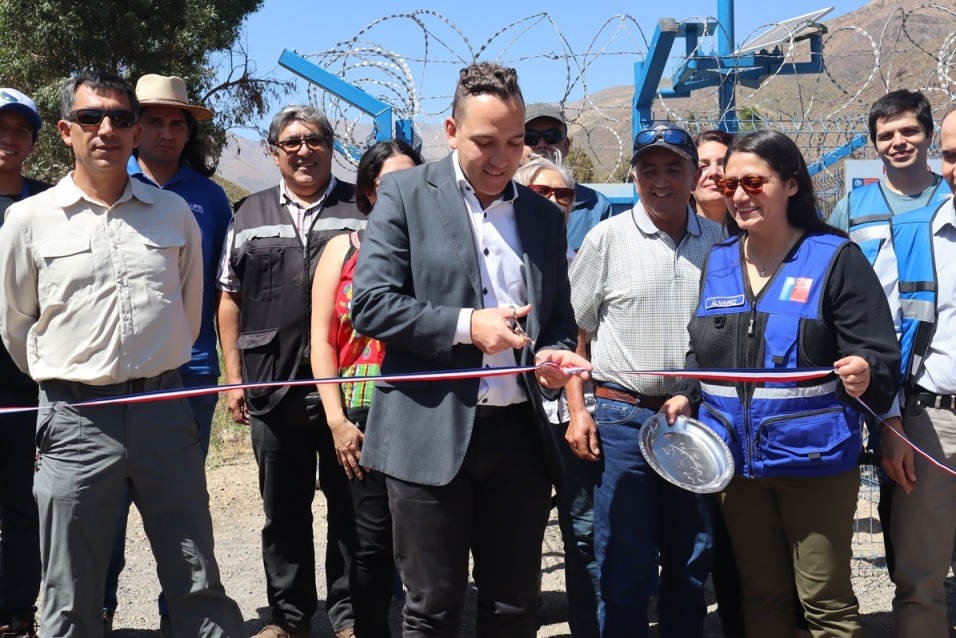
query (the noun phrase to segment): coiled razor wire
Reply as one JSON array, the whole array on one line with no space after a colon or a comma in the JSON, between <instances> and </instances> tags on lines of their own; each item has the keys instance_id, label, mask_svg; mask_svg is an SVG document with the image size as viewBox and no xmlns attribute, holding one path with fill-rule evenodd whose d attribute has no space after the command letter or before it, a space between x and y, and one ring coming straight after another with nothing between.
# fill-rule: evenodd
<instances>
[{"instance_id":1,"label":"coiled razor wire","mask_svg":"<svg viewBox=\"0 0 956 638\"><path fill-rule=\"evenodd\" d=\"M564 109L574 144L591 158L593 181L619 181L625 176L630 154L633 63L645 60L653 27L626 13L610 16L587 43L570 42L551 15L543 11L509 23L478 44L463 29L435 10L420 10L379 17L350 38L306 57L392 106L396 117L411 120L423 140L426 157L438 157L446 151L440 122L448 115L459 68L483 58L516 67L525 87L529 78L547 78L548 96L526 95L527 101L551 101ZM956 9L929 3L909 9L897 7L877 22L869 7L831 22L824 38L823 73L811 75L789 75L786 69L809 59L809 45L792 31L777 45L784 63L755 87L737 85L737 108L741 131L771 127L794 137L810 163L865 133L869 103L890 89L907 88L926 91L939 117L951 107L956 93L956 30L941 34L940 25L956 25ZM656 99L653 118L676 122L694 132L715 128L722 117L716 86L683 98ZM312 85L309 98L327 113L343 143L362 150L375 138L367 117L350 104ZM828 211L843 192L842 170L834 164L815 177L824 208ZM693 55L716 57L717 33L704 32L693 51L670 56L669 69L673 69ZM622 87L596 86L588 75L620 78ZM869 144L853 153L852 158L875 158ZM712 16L696 16L682 21L705 24L717 22ZM774 23L767 23L744 37L746 42ZM337 155L337 161L354 164L353 160ZM733 81L733 76L724 75L722 81Z\"/></svg>"}]
</instances>

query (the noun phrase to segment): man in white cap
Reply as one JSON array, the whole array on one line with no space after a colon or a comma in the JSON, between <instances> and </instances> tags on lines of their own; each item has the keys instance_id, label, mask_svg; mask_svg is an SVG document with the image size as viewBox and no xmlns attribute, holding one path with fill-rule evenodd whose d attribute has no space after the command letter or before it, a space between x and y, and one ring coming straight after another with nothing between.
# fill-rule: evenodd
<instances>
[{"instance_id":1,"label":"man in white cap","mask_svg":"<svg viewBox=\"0 0 956 638\"><path fill-rule=\"evenodd\" d=\"M136 94L141 106L140 122L142 129L139 143L127 165L128 174L142 182L175 193L185 199L199 225L202 236L203 286L202 320L199 336L193 345L191 360L180 368L184 388L217 386L219 374L215 322L216 287L215 278L232 210L224 189L208 178L215 173L215 165L210 159L207 145L200 134L198 122L209 121L214 115L210 109L190 103L184 81L180 77L149 74L141 77L136 86ZM118 523L116 539L108 573L103 605L104 632L109 635L117 605L118 578L125 564L124 552L129 500L122 510ZM218 394L205 394L187 399L200 428L200 443L204 458L208 451L212 423ZM166 638L173 635L167 602L161 592L159 599L160 633Z\"/></svg>"},{"instance_id":2,"label":"man in white cap","mask_svg":"<svg viewBox=\"0 0 956 638\"><path fill-rule=\"evenodd\" d=\"M36 420L34 412L0 415L0 527L3 531L0 537L0 636L35 638L34 608L41 581L38 516L32 490L35 450L34 439ZM32 152L42 123L33 100L15 89L1 88L0 93L0 226L5 211L13 203L47 189L49 184L23 177L22 165ZM16 366L6 349L0 343L0 407L31 406L37 405L38 389L36 383Z\"/></svg>"},{"instance_id":3,"label":"man in white cap","mask_svg":"<svg viewBox=\"0 0 956 638\"><path fill-rule=\"evenodd\" d=\"M571 139L568 135L566 119L559 107L546 103L534 103L527 106L525 118L525 151L546 157L553 161L560 162L566 159L571 146ZM606 197L597 191L577 182L575 186L575 199L567 225L568 246L575 251L579 249L587 232L598 223L614 215L610 202Z\"/></svg>"}]
</instances>

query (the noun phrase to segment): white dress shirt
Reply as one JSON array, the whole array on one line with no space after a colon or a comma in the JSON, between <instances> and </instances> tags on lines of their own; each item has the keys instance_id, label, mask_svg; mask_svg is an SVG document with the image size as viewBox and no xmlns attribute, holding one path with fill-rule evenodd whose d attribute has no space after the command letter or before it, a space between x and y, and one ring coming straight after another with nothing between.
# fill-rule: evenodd
<instances>
[{"instance_id":1,"label":"white dress shirt","mask_svg":"<svg viewBox=\"0 0 956 638\"><path fill-rule=\"evenodd\" d=\"M457 149L453 154L453 163L459 188L471 222L480 271L484 308L519 307L527 304L528 297L522 247L518 235L514 204L518 192L513 181L504 193L512 198L500 197L484 209L459 166ZM526 401L527 396L516 375L480 379L478 405L505 406ZM483 368L516 366L515 350L507 349L499 353L483 355ZM467 307L460 312L454 343L471 343L471 316L474 310Z\"/></svg>"}]
</instances>

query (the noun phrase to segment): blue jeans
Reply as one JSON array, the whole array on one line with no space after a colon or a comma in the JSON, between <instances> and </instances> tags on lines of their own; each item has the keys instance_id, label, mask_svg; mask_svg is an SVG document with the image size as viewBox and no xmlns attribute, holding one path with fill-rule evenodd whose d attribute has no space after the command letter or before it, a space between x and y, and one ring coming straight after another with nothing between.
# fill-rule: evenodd
<instances>
[{"instance_id":1,"label":"blue jeans","mask_svg":"<svg viewBox=\"0 0 956 638\"><path fill-rule=\"evenodd\" d=\"M600 634L598 622L598 603L600 591L594 547L594 523L593 500L594 486L598 468L597 463L578 458L563 439L569 423L555 426L564 467L564 485L557 493L557 509L565 556L565 579L568 602L568 621L573 638L597 638Z\"/></svg>"},{"instance_id":2,"label":"blue jeans","mask_svg":"<svg viewBox=\"0 0 956 638\"><path fill-rule=\"evenodd\" d=\"M118 603L117 597L119 576L125 566L125 545L129 508L132 503L132 498L127 488L124 498L124 504L118 513L116 524L116 537L110 558L104 594L103 609L115 614ZM211 435L211 426L218 400L218 394L212 393L205 395L186 398L200 429L200 445L203 458L207 457ZM182 374L183 388L208 387L218 385L218 378L214 375ZM168 616L169 612L165 597L161 591L158 598L158 608L161 616Z\"/></svg>"},{"instance_id":3,"label":"blue jeans","mask_svg":"<svg viewBox=\"0 0 956 638\"><path fill-rule=\"evenodd\" d=\"M597 398L595 418L602 447L602 459L594 494L595 544L602 596L600 617L602 638L642 638L648 635L648 603L659 560L661 569L658 602L659 635L663 638L692 638L701 636L706 613L703 586L710 572L712 540L710 519L706 499L675 486L657 475L641 454L638 439L639 428L654 412L627 403Z\"/></svg>"}]
</instances>

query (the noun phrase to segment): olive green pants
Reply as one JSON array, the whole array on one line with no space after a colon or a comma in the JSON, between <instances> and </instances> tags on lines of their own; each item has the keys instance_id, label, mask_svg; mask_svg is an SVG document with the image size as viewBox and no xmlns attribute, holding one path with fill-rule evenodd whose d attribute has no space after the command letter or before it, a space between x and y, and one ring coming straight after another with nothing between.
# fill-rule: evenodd
<instances>
[{"instance_id":1,"label":"olive green pants","mask_svg":"<svg viewBox=\"0 0 956 638\"><path fill-rule=\"evenodd\" d=\"M851 568L853 521L859 491L859 471L854 469L837 475L820 477L750 479L735 476L722 495L722 506L742 578L744 611L747 634L756 638L792 636L794 631L794 589L801 602L813 637L841 638L862 636L858 604L851 585Z\"/></svg>"}]
</instances>

